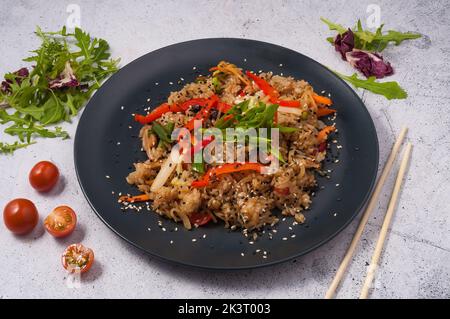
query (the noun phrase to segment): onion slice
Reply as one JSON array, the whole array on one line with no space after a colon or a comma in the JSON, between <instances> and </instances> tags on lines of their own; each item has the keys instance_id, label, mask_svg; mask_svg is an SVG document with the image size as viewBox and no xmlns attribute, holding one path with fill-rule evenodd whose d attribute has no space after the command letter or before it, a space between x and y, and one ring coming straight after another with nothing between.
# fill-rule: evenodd
<instances>
[{"instance_id":1,"label":"onion slice","mask_svg":"<svg viewBox=\"0 0 450 319\"><path fill-rule=\"evenodd\" d=\"M154 192L155 191L164 185L178 165L181 161L184 154L181 154L177 143L172 149L168 157L164 162L154 181L151 186L150 191Z\"/></svg>"},{"instance_id":2,"label":"onion slice","mask_svg":"<svg viewBox=\"0 0 450 319\"><path fill-rule=\"evenodd\" d=\"M301 116L302 114L302 110L300 108L292 107L285 107L279 106L278 108L278 112L288 113L295 114Z\"/></svg>"}]
</instances>

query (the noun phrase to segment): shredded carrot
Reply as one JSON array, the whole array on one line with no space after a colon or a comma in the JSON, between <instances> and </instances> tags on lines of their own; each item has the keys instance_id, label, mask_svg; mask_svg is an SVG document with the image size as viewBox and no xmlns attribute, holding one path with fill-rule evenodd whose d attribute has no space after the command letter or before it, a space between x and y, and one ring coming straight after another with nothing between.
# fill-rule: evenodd
<instances>
[{"instance_id":1,"label":"shredded carrot","mask_svg":"<svg viewBox=\"0 0 450 319\"><path fill-rule=\"evenodd\" d=\"M125 196L120 196L119 199L120 202L126 202L130 203L137 202L142 202L150 200L149 196L146 194L140 194L142 195L131 196L123 195Z\"/></svg>"},{"instance_id":2,"label":"shredded carrot","mask_svg":"<svg viewBox=\"0 0 450 319\"><path fill-rule=\"evenodd\" d=\"M327 108L318 108L317 112L316 113L317 116L320 117L326 116L332 114L336 112L336 110L335 109Z\"/></svg>"},{"instance_id":3,"label":"shredded carrot","mask_svg":"<svg viewBox=\"0 0 450 319\"><path fill-rule=\"evenodd\" d=\"M336 130L334 126L325 126L317 135L317 139L319 143L325 142L327 140L328 134Z\"/></svg>"},{"instance_id":4,"label":"shredded carrot","mask_svg":"<svg viewBox=\"0 0 450 319\"><path fill-rule=\"evenodd\" d=\"M315 94L312 95L312 96L315 102L319 104L323 104L328 106L332 105L332 100L330 98L322 96Z\"/></svg>"}]
</instances>

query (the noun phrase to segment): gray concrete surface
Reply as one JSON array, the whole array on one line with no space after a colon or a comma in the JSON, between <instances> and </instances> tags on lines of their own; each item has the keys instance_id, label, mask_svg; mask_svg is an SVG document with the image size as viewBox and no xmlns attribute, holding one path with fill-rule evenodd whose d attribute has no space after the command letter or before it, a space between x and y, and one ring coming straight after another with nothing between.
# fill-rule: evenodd
<instances>
[{"instance_id":1,"label":"gray concrete surface","mask_svg":"<svg viewBox=\"0 0 450 319\"><path fill-rule=\"evenodd\" d=\"M390 79L399 81L409 94L408 100L390 101L367 92L358 91L374 119L380 143L381 163L385 160L393 142L402 125L410 126L408 138L414 145L412 161L384 252L372 298L399 298L416 297L425 298L450 297L450 241L449 200L450 114L448 106L450 95L450 40L450 12L447 1L230 1L111 1L30 1L0 0L0 74L22 66L21 59L39 43L32 33L37 24L52 31L64 24L68 15L66 8L70 2L80 5L82 27L110 42L113 54L122 57L122 65L154 49L185 40L209 37L241 37L261 40L285 46L303 53L337 70L350 73L352 69L343 63L325 40L329 33L318 17L324 16L350 26L360 17L365 20L367 4L374 3L380 4L382 21L390 28L423 33L423 39L387 49L384 56L395 66L396 74ZM0 298L24 297L28 298L49 297L152 297L301 298L322 298L357 225L357 219L332 241L304 257L272 268L230 273L217 273L185 269L160 262L140 252L118 238L96 217L83 196L76 180L73 161L73 141L41 140L38 144L9 156L0 156L0 204L19 196L33 198L44 217L56 205L69 204L78 212L80 226L69 239L54 240L40 228L27 237L16 238L0 222ZM358 295L388 201L393 182L391 178L386 186L339 292L339 297L354 298ZM66 245L78 240L95 249L97 263L78 288L69 288L59 258ZM37 196L27 183L28 171L35 161L49 159L57 163L64 177L64 185L48 196ZM63 125L73 136L77 123L75 119L72 124ZM1 140L9 139L1 132Z\"/></svg>"}]
</instances>

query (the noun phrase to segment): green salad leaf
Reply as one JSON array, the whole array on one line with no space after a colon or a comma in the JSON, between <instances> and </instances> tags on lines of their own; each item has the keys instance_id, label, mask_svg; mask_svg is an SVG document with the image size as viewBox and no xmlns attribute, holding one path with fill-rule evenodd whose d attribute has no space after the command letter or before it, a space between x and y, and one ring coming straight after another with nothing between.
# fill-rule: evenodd
<instances>
[{"instance_id":1,"label":"green salad leaf","mask_svg":"<svg viewBox=\"0 0 450 319\"><path fill-rule=\"evenodd\" d=\"M350 76L344 75L335 71L332 71L337 75L353 85L358 88L362 88L372 92L378 94L385 96L388 100L395 99L403 99L407 98L407 94L405 90L401 88L399 84L395 81L381 82L377 82L375 77L370 77L367 79L362 79L358 78L356 73Z\"/></svg>"},{"instance_id":2,"label":"green salad leaf","mask_svg":"<svg viewBox=\"0 0 450 319\"><path fill-rule=\"evenodd\" d=\"M103 39L94 38L79 28L75 28L74 33L68 33L65 27L56 32L44 32L38 26L35 33L40 38L41 44L39 48L31 51L33 55L22 60L32 64L31 69L23 68L18 71L6 74L0 90L0 124L10 123L4 132L18 137L20 141L27 141L27 144L1 144L12 152L16 149L32 144L31 140L37 136L51 138L59 137L64 139L69 137L68 133L64 131L59 127L47 128L49 126L65 121L69 122L72 117L76 116L94 92L107 77L118 70L119 59L110 59L109 44Z\"/></svg>"},{"instance_id":3,"label":"green salad leaf","mask_svg":"<svg viewBox=\"0 0 450 319\"><path fill-rule=\"evenodd\" d=\"M393 30L388 30L387 33L383 33L383 24L373 32L363 29L361 21L359 19L356 26L352 30L354 34L355 42L355 48L373 52L381 52L387 47L389 43L393 43L397 45L401 44L403 41L420 38L422 35L417 33L405 32L405 33ZM322 17L321 20L328 25L329 29L336 31L340 34L344 34L348 29L341 25L330 21ZM331 43L334 43L334 37L330 37L326 39Z\"/></svg>"}]
</instances>

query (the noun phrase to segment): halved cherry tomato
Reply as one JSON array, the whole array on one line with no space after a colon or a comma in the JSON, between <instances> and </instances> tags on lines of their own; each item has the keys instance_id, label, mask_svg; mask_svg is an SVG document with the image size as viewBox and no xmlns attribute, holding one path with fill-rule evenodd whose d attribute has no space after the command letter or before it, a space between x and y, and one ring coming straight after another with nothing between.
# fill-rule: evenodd
<instances>
[{"instance_id":1,"label":"halved cherry tomato","mask_svg":"<svg viewBox=\"0 0 450 319\"><path fill-rule=\"evenodd\" d=\"M71 273L84 273L88 271L91 267L94 261L94 255L93 250L84 246L80 243L76 244L73 244L67 247L62 256L62 263L64 268Z\"/></svg>"},{"instance_id":2,"label":"halved cherry tomato","mask_svg":"<svg viewBox=\"0 0 450 319\"><path fill-rule=\"evenodd\" d=\"M59 176L59 171L57 167L52 163L48 161L41 161L34 166L31 170L29 175L29 179L31 186L35 189L40 192L47 192L51 190L56 184L58 180Z\"/></svg>"},{"instance_id":3,"label":"halved cherry tomato","mask_svg":"<svg viewBox=\"0 0 450 319\"><path fill-rule=\"evenodd\" d=\"M32 231L38 222L38 218L39 218L37 210L34 203L27 199L19 198L11 201L5 206L3 214L4 222L7 228L12 232L18 235L26 234Z\"/></svg>"},{"instance_id":4,"label":"halved cherry tomato","mask_svg":"<svg viewBox=\"0 0 450 319\"><path fill-rule=\"evenodd\" d=\"M212 218L210 214L202 213L193 213L189 218L190 222L195 225L200 226L204 225L208 223L212 220Z\"/></svg>"},{"instance_id":5,"label":"halved cherry tomato","mask_svg":"<svg viewBox=\"0 0 450 319\"><path fill-rule=\"evenodd\" d=\"M67 236L73 232L76 226L77 220L76 214L70 207L66 206L58 206L45 218L44 223L46 229L52 236L57 237L63 237Z\"/></svg>"}]
</instances>

